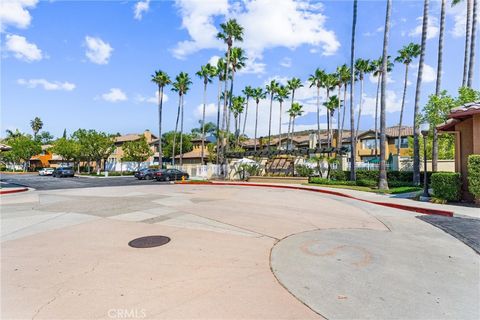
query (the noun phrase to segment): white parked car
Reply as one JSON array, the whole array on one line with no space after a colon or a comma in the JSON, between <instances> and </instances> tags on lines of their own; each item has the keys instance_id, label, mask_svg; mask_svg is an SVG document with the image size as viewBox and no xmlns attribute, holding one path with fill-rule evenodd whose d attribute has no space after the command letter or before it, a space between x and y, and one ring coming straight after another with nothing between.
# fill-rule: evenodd
<instances>
[{"instance_id":1,"label":"white parked car","mask_svg":"<svg viewBox=\"0 0 480 320\"><path fill-rule=\"evenodd\" d=\"M40 176L52 175L54 171L54 168L44 168L38 171L38 172Z\"/></svg>"}]
</instances>

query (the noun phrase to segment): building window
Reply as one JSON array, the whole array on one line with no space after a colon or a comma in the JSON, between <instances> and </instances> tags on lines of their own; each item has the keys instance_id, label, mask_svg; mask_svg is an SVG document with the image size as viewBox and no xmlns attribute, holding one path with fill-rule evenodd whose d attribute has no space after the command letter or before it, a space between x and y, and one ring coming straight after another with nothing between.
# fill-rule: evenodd
<instances>
[{"instance_id":1,"label":"building window","mask_svg":"<svg viewBox=\"0 0 480 320\"><path fill-rule=\"evenodd\" d=\"M369 139L365 139L361 140L362 144L362 148L365 149L375 149L375 138L367 138ZM379 147L380 146L379 139L377 139L377 147Z\"/></svg>"},{"instance_id":2,"label":"building window","mask_svg":"<svg viewBox=\"0 0 480 320\"><path fill-rule=\"evenodd\" d=\"M408 148L408 137L401 137L400 148ZM398 138L396 138L395 137L394 142L395 147L398 146Z\"/></svg>"}]
</instances>

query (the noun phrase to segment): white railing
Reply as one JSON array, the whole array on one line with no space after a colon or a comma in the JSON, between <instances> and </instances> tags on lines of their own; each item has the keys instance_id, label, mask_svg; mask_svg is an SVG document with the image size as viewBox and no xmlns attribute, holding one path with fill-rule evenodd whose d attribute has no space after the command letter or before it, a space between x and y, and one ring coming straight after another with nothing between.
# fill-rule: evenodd
<instances>
[{"instance_id":1,"label":"white railing","mask_svg":"<svg viewBox=\"0 0 480 320\"><path fill-rule=\"evenodd\" d=\"M372 171L379 170L379 164L377 163L370 163L360 162L356 162L355 165L357 170L365 170ZM386 170L391 170L391 165L388 163L386 163ZM347 162L346 170L349 170L350 168L350 162Z\"/></svg>"},{"instance_id":2,"label":"white railing","mask_svg":"<svg viewBox=\"0 0 480 320\"><path fill-rule=\"evenodd\" d=\"M206 165L188 164L181 165L183 166L177 165L173 166L171 165L167 165L168 168L174 168L180 170L189 174L191 178L196 178L209 179L214 176L221 176L224 174L225 170L226 166L211 164Z\"/></svg>"}]
</instances>

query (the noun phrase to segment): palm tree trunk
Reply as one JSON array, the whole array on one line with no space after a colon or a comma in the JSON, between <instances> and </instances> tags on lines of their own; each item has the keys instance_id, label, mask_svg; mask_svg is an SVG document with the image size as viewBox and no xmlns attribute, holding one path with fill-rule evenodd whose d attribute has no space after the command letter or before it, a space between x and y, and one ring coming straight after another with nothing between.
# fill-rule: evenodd
<instances>
[{"instance_id":1,"label":"palm tree trunk","mask_svg":"<svg viewBox=\"0 0 480 320\"><path fill-rule=\"evenodd\" d=\"M471 32L470 51L469 64L468 75L467 86L471 88L473 83L474 70L475 54L475 46L476 36L477 20L478 0L473 0L473 6L472 21Z\"/></svg>"},{"instance_id":2,"label":"palm tree trunk","mask_svg":"<svg viewBox=\"0 0 480 320\"><path fill-rule=\"evenodd\" d=\"M405 65L405 73L404 84L402 100L400 115L399 122L398 134L397 149L397 155L398 159L400 157L401 139L401 130L403 117L405 101L407 88L408 76L408 71L409 65L407 62Z\"/></svg>"},{"instance_id":3,"label":"palm tree trunk","mask_svg":"<svg viewBox=\"0 0 480 320\"><path fill-rule=\"evenodd\" d=\"M244 118L243 123L242 135L245 135L245 131L247 118L249 105L249 98L250 97L246 96L247 102L246 100L246 105Z\"/></svg>"},{"instance_id":4,"label":"palm tree trunk","mask_svg":"<svg viewBox=\"0 0 480 320\"><path fill-rule=\"evenodd\" d=\"M159 115L159 124L158 130L159 128L158 144L159 164L159 169L162 169L163 165L162 158L162 124L163 94L163 86L159 86L159 111L158 109Z\"/></svg>"},{"instance_id":5,"label":"palm tree trunk","mask_svg":"<svg viewBox=\"0 0 480 320\"><path fill-rule=\"evenodd\" d=\"M440 94L441 88L442 68L443 56L444 31L445 27L445 10L446 0L441 0L440 28L439 35L438 55L437 64L437 70L436 89L435 93L437 96ZM438 169L438 133L435 127L433 127L432 156L432 172L436 172Z\"/></svg>"},{"instance_id":6,"label":"palm tree trunk","mask_svg":"<svg viewBox=\"0 0 480 320\"><path fill-rule=\"evenodd\" d=\"M378 74L377 89L376 97L375 116L375 122L374 126L375 134L375 138L374 145L375 149L374 151L376 159L378 156L378 113L380 90L381 79L383 76L383 72L382 72Z\"/></svg>"},{"instance_id":7,"label":"palm tree trunk","mask_svg":"<svg viewBox=\"0 0 480 320\"><path fill-rule=\"evenodd\" d=\"M272 91L270 95L270 101L269 118L269 126L268 139L268 143L267 150L270 151L271 133L271 124L272 116L273 98L274 92Z\"/></svg>"},{"instance_id":8,"label":"palm tree trunk","mask_svg":"<svg viewBox=\"0 0 480 320\"><path fill-rule=\"evenodd\" d=\"M290 136L291 124L292 118L290 115L289 118L288 128L287 137L287 150L290 150Z\"/></svg>"},{"instance_id":9,"label":"palm tree trunk","mask_svg":"<svg viewBox=\"0 0 480 320\"><path fill-rule=\"evenodd\" d=\"M202 133L201 152L201 165L204 165L204 150L205 146L204 142L205 138L205 111L206 107L207 91L207 81L205 81L204 84L203 106L202 115Z\"/></svg>"},{"instance_id":10,"label":"palm tree trunk","mask_svg":"<svg viewBox=\"0 0 480 320\"><path fill-rule=\"evenodd\" d=\"M331 145L330 128L330 119L331 121L330 113L328 107L326 107L327 125L327 147L330 147ZM330 101L329 100L329 90L327 87L326 92L326 102ZM319 144L319 147L321 147L321 144Z\"/></svg>"},{"instance_id":11,"label":"palm tree trunk","mask_svg":"<svg viewBox=\"0 0 480 320\"><path fill-rule=\"evenodd\" d=\"M282 124L282 103L280 100L280 107L279 124L279 142L278 146L279 150L281 148L282 132L281 128Z\"/></svg>"},{"instance_id":12,"label":"palm tree trunk","mask_svg":"<svg viewBox=\"0 0 480 320\"><path fill-rule=\"evenodd\" d=\"M341 149L342 147L342 142L340 138L340 134L341 116L341 85L339 85L338 88L338 107L337 126L337 140L336 145L337 149Z\"/></svg>"},{"instance_id":13,"label":"palm tree trunk","mask_svg":"<svg viewBox=\"0 0 480 320\"><path fill-rule=\"evenodd\" d=\"M382 77L381 92L380 123L380 152L379 173L379 177L378 188L381 190L387 190L388 186L385 157L386 158L386 113L386 93L387 77L388 77L386 73L388 64L388 47L390 26L391 6L391 0L387 0L386 18L385 23L384 38L382 60L382 70L385 70L385 75L386 76Z\"/></svg>"},{"instance_id":14,"label":"palm tree trunk","mask_svg":"<svg viewBox=\"0 0 480 320\"><path fill-rule=\"evenodd\" d=\"M428 21L428 14L429 0L424 0L423 26L422 27L421 53L420 55L418 72L417 79L415 98L414 109L414 143L413 176L413 182L416 186L420 184L420 148L419 144L420 130L420 121L419 108L423 70L425 57L426 45L426 41Z\"/></svg>"},{"instance_id":15,"label":"palm tree trunk","mask_svg":"<svg viewBox=\"0 0 480 320\"><path fill-rule=\"evenodd\" d=\"M347 94L347 83L345 83L344 90L344 101L342 117L342 122L340 132L340 140L343 140L343 132L345 121L346 108Z\"/></svg>"},{"instance_id":16,"label":"palm tree trunk","mask_svg":"<svg viewBox=\"0 0 480 320\"><path fill-rule=\"evenodd\" d=\"M229 92L230 97L228 99L227 117L226 122L226 138L227 136L225 147L223 152L227 152L229 148L230 127L231 121L231 117L232 109L231 111L232 106L233 90L234 72L232 68L232 74L230 82L230 94Z\"/></svg>"},{"instance_id":17,"label":"palm tree trunk","mask_svg":"<svg viewBox=\"0 0 480 320\"><path fill-rule=\"evenodd\" d=\"M179 102L177 112L176 122L174 134L173 140L172 153L172 164L174 167L175 163L175 158L176 136L178 128L179 119L180 115L181 95L180 94L179 97Z\"/></svg>"},{"instance_id":18,"label":"palm tree trunk","mask_svg":"<svg viewBox=\"0 0 480 320\"><path fill-rule=\"evenodd\" d=\"M355 136L355 141L357 141L357 139L359 132L361 115L363 104L363 97L364 85L364 81L363 74L362 77L360 79L360 96L359 111L357 119L357 126Z\"/></svg>"},{"instance_id":19,"label":"palm tree trunk","mask_svg":"<svg viewBox=\"0 0 480 320\"><path fill-rule=\"evenodd\" d=\"M287 149L291 150L293 146L293 130L293 126L292 126L290 135L289 139L290 139L289 143L287 140ZM292 108L294 101L295 90L292 90L291 107ZM292 117L290 117L290 122L292 119Z\"/></svg>"},{"instance_id":20,"label":"palm tree trunk","mask_svg":"<svg viewBox=\"0 0 480 320\"><path fill-rule=\"evenodd\" d=\"M468 86L467 85L468 68L469 64L469 54L471 35L471 31L472 23L471 25L472 5L472 0L466 0L467 2L466 24L465 48L464 51L464 65L462 83L462 87Z\"/></svg>"},{"instance_id":21,"label":"palm tree trunk","mask_svg":"<svg viewBox=\"0 0 480 320\"><path fill-rule=\"evenodd\" d=\"M356 142L354 134L355 133L354 114L354 96L355 74L355 67L354 63L355 59L355 37L357 14L357 6L358 0L354 0L353 5L353 22L352 26L351 49L351 68L350 97L350 118L351 150L351 154L350 177L350 181L356 181L356 163L355 159L356 155Z\"/></svg>"},{"instance_id":22,"label":"palm tree trunk","mask_svg":"<svg viewBox=\"0 0 480 320\"><path fill-rule=\"evenodd\" d=\"M316 100L317 108L317 142L318 148L321 148L320 123L320 88L321 87L317 86L317 102Z\"/></svg>"},{"instance_id":23,"label":"palm tree trunk","mask_svg":"<svg viewBox=\"0 0 480 320\"><path fill-rule=\"evenodd\" d=\"M181 110L180 129L180 155L179 153L180 159L180 166L184 165L183 164L183 131L184 113L184 95L182 95L181 101L182 101L181 106Z\"/></svg>"},{"instance_id":24,"label":"palm tree trunk","mask_svg":"<svg viewBox=\"0 0 480 320\"><path fill-rule=\"evenodd\" d=\"M221 88L222 80L221 82L219 77L218 87L217 102L217 117L216 126L217 124L216 133L216 143L217 147L216 154L216 165L220 164L219 163L219 158L221 142L220 135L220 122L221 104L220 106L221 98L220 100L221 94Z\"/></svg>"},{"instance_id":25,"label":"palm tree trunk","mask_svg":"<svg viewBox=\"0 0 480 320\"><path fill-rule=\"evenodd\" d=\"M255 121L254 144L254 150L256 153L257 149L257 136L258 120L258 101L256 104L256 112Z\"/></svg>"},{"instance_id":26,"label":"palm tree trunk","mask_svg":"<svg viewBox=\"0 0 480 320\"><path fill-rule=\"evenodd\" d=\"M222 155L222 164L226 164L225 161L225 129L226 121L227 105L228 81L228 74L230 59L231 47L230 43L227 48L227 59L225 65L225 75L224 98L224 105L223 112L222 131L221 147ZM226 172L224 172L226 178Z\"/></svg>"}]
</instances>

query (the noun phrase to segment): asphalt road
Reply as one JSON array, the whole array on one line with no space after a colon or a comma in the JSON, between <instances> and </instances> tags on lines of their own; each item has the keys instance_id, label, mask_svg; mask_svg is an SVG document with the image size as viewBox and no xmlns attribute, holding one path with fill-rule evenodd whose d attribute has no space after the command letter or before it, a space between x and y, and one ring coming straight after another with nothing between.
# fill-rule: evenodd
<instances>
[{"instance_id":1,"label":"asphalt road","mask_svg":"<svg viewBox=\"0 0 480 320\"><path fill-rule=\"evenodd\" d=\"M155 180L139 180L131 176L103 178L105 177L85 177L77 176L70 178L56 178L49 176L40 176L36 174L30 174L12 175L0 174L0 181L8 183L40 190L49 190L62 189L81 188L119 186L165 184L167 182L158 182Z\"/></svg>"}]
</instances>

